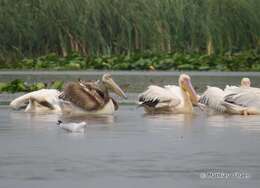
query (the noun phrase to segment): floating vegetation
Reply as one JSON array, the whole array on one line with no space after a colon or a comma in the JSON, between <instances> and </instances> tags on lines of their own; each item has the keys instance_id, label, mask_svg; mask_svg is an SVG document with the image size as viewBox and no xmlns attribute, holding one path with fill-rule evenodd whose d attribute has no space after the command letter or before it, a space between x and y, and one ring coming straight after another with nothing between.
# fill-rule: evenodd
<instances>
[{"instance_id":1,"label":"floating vegetation","mask_svg":"<svg viewBox=\"0 0 260 188\"><path fill-rule=\"evenodd\" d=\"M63 82L61 81L54 81L50 83L38 82L37 82L30 84L27 83L22 80L18 79L17 79L7 83L0 82L0 93L5 92L11 93L22 92L29 92L38 90L46 88L55 89L61 90L63 87Z\"/></svg>"},{"instance_id":2,"label":"floating vegetation","mask_svg":"<svg viewBox=\"0 0 260 188\"><path fill-rule=\"evenodd\" d=\"M145 54L125 55L109 55L84 57L77 53L73 53L66 57L60 57L54 53L48 54L48 55L30 59L26 58L16 63L8 64L0 64L0 68L5 69L12 69L49 70L186 70L205 71L209 70L222 71L260 71L260 55L254 50L250 50L237 53L227 53L223 55L208 55L197 53L192 53L190 54L178 52L174 53L156 54L149 53Z\"/></svg>"}]
</instances>

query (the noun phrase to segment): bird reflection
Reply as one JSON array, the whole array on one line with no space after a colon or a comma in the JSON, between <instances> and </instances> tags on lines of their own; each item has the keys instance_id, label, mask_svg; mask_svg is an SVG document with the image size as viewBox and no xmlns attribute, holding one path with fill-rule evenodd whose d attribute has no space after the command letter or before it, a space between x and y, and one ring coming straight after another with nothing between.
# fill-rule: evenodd
<instances>
[{"instance_id":1,"label":"bird reflection","mask_svg":"<svg viewBox=\"0 0 260 188\"><path fill-rule=\"evenodd\" d=\"M51 123L53 123L54 126L58 120L60 120L66 123L73 122L80 122L84 121L88 123L89 124L113 124L115 120L114 116L112 115L71 115L43 114L27 113L21 112L17 112L14 111L10 112L10 120L14 122L26 123L38 125L42 124L45 125Z\"/></svg>"},{"instance_id":2,"label":"bird reflection","mask_svg":"<svg viewBox=\"0 0 260 188\"><path fill-rule=\"evenodd\" d=\"M89 123L87 124L110 124L114 123L114 116L112 115L80 115L62 115L58 118L61 120L65 122L80 122L84 121Z\"/></svg>"},{"instance_id":3,"label":"bird reflection","mask_svg":"<svg viewBox=\"0 0 260 188\"><path fill-rule=\"evenodd\" d=\"M144 114L143 117L151 120L154 121L162 122L162 123L166 121L171 121L175 123L177 123L175 122L181 123L188 126L192 125L195 117L191 114L153 114L155 115L148 114Z\"/></svg>"}]
</instances>

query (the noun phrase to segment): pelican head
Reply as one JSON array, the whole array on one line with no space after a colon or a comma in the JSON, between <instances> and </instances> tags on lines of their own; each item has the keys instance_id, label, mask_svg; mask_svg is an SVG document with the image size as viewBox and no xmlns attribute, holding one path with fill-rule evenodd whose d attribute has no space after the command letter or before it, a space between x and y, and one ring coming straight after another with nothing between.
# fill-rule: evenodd
<instances>
[{"instance_id":1,"label":"pelican head","mask_svg":"<svg viewBox=\"0 0 260 188\"><path fill-rule=\"evenodd\" d=\"M112 78L111 74L107 73L103 75L102 80L102 81L106 88L107 88L117 94L117 95L122 97L126 99L127 97L126 95L120 87L116 84Z\"/></svg>"},{"instance_id":2,"label":"pelican head","mask_svg":"<svg viewBox=\"0 0 260 188\"><path fill-rule=\"evenodd\" d=\"M249 78L242 78L241 81L241 87L248 88L251 86L251 82Z\"/></svg>"},{"instance_id":3,"label":"pelican head","mask_svg":"<svg viewBox=\"0 0 260 188\"><path fill-rule=\"evenodd\" d=\"M198 105L198 96L196 92L191 83L191 79L189 75L185 74L181 74L179 78L179 85L182 89L184 92L188 94L192 103L196 105L197 103Z\"/></svg>"}]
</instances>

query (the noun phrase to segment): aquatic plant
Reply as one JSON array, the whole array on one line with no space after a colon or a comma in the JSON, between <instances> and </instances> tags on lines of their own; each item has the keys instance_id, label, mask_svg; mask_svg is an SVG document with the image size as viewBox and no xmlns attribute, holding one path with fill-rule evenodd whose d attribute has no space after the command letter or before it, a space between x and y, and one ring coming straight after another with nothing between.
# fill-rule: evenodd
<instances>
[{"instance_id":1,"label":"aquatic plant","mask_svg":"<svg viewBox=\"0 0 260 188\"><path fill-rule=\"evenodd\" d=\"M49 54L53 52L64 57L73 52L76 52L84 56L102 56L106 55L146 53L148 52L159 53L184 52L196 52L209 55L231 53L250 50L248 49L259 49L260 41L260 15L259 11L260 7L260 0L254 0L134 0L129 1L107 0L25 0L21 1L17 0L0 0L0 60L1 64L10 64L16 59L41 56L45 54ZM73 62L65 65L69 68L78 69L83 65ZM142 67L142 64L149 64L146 59L138 59L137 65ZM184 64L178 66L182 69L192 69L193 65ZM95 61L101 61L105 64L101 66L110 69L110 64L98 59ZM127 64L122 64L118 69L130 69ZM43 64L36 63L41 68L52 66ZM48 61L48 64L55 62L54 60ZM166 60L166 64L170 64L170 60ZM24 62L30 64L30 61ZM206 65L203 69L207 69Z\"/></svg>"},{"instance_id":2,"label":"aquatic plant","mask_svg":"<svg viewBox=\"0 0 260 188\"><path fill-rule=\"evenodd\" d=\"M22 80L18 79L17 79L10 82L0 82L0 93L5 92L11 93L20 92L29 92L38 90L46 88L56 89L61 90L63 87L63 82L61 81L54 81L50 83L37 82L30 84L29 84Z\"/></svg>"},{"instance_id":3,"label":"aquatic plant","mask_svg":"<svg viewBox=\"0 0 260 188\"><path fill-rule=\"evenodd\" d=\"M254 49L249 51L246 51L234 53L226 53L222 55L210 55L198 53L184 53L180 52L172 53L162 53L158 54L152 53L144 53L124 55L105 55L84 57L77 53L73 53L65 57L60 57L56 54L52 53L48 55L37 57L39 58L26 58L16 63L2 65L1 69L7 69L9 68L14 69L53 70L189 70L204 71L208 70L231 71L260 71L260 56Z\"/></svg>"}]
</instances>

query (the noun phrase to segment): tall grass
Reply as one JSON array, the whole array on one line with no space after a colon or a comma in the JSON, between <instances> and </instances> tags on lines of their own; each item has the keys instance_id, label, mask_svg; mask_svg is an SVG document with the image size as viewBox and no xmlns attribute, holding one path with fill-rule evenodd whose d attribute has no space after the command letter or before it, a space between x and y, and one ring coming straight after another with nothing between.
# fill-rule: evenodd
<instances>
[{"instance_id":1,"label":"tall grass","mask_svg":"<svg viewBox=\"0 0 260 188\"><path fill-rule=\"evenodd\" d=\"M113 54L124 53L143 52L196 51L211 54L237 51L260 48L260 0L133 0L129 1L119 0L11 0L0 0L0 58L13 57L35 56L53 52L65 56L72 51L78 52L84 55Z\"/></svg>"}]
</instances>

